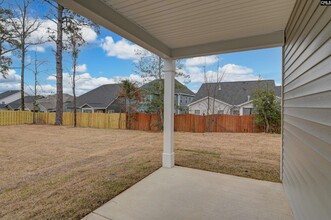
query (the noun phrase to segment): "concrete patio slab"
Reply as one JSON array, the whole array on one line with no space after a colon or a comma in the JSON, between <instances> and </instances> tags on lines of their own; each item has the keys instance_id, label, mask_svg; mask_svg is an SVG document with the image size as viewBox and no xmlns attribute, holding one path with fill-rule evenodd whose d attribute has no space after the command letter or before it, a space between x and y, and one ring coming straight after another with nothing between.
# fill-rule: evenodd
<instances>
[{"instance_id":1,"label":"concrete patio slab","mask_svg":"<svg viewBox=\"0 0 331 220\"><path fill-rule=\"evenodd\" d=\"M117 220L196 220L206 219L211 220L215 219L230 220L248 220L252 219L275 220L292 220L293 217L283 190L282 184L269 182L216 173L181 167L175 167L171 169L161 168L119 195L84 218L86 220L102 220L106 219Z\"/></svg>"}]
</instances>

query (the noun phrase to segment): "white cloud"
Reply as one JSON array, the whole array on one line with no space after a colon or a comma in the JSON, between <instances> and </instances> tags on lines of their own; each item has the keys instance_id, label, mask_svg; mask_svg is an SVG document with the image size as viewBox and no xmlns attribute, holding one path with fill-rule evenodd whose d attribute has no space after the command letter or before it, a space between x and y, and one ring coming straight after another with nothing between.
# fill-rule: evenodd
<instances>
[{"instance_id":1,"label":"white cloud","mask_svg":"<svg viewBox=\"0 0 331 220\"><path fill-rule=\"evenodd\" d=\"M38 19L41 24L39 28L34 32L31 35L28 40L28 42L45 42L41 44L36 46L34 46L29 48L30 51L45 52L45 48L50 47L55 47L55 43L53 41L49 41L49 36L51 35L48 30L52 30L52 32L54 32L55 37L56 35L56 24L50 20L46 19ZM96 41L97 39L97 34L92 28L88 27L82 27L82 35L84 39L87 43L91 43ZM66 34L63 35L63 39L65 42L68 38Z\"/></svg>"},{"instance_id":2,"label":"white cloud","mask_svg":"<svg viewBox=\"0 0 331 220\"><path fill-rule=\"evenodd\" d=\"M76 70L78 73L82 73L87 71L87 65L85 64L81 64L83 65L78 65L76 66Z\"/></svg>"},{"instance_id":3,"label":"white cloud","mask_svg":"<svg viewBox=\"0 0 331 220\"><path fill-rule=\"evenodd\" d=\"M253 69L247 67L234 64L227 64L220 68L220 72L224 71L225 72L224 76L223 81L243 81L258 80L259 78L259 76L255 74L254 73Z\"/></svg>"},{"instance_id":4,"label":"white cloud","mask_svg":"<svg viewBox=\"0 0 331 220\"><path fill-rule=\"evenodd\" d=\"M217 63L219 59L218 56L214 55L212 56L198 57L187 59L185 62L185 66L188 67L196 66L211 65Z\"/></svg>"},{"instance_id":5,"label":"white cloud","mask_svg":"<svg viewBox=\"0 0 331 220\"><path fill-rule=\"evenodd\" d=\"M16 74L16 71L12 69L9 69L8 74L5 79L2 75L1 73L0 76L0 83L3 83L16 82L20 81L21 77L20 75Z\"/></svg>"},{"instance_id":6,"label":"white cloud","mask_svg":"<svg viewBox=\"0 0 331 220\"><path fill-rule=\"evenodd\" d=\"M56 87L54 85L48 84L41 84L37 89L39 95L51 95L56 94Z\"/></svg>"},{"instance_id":7,"label":"white cloud","mask_svg":"<svg viewBox=\"0 0 331 220\"><path fill-rule=\"evenodd\" d=\"M140 84L145 83L145 79L141 77L142 76L136 74L132 74L128 76L115 76L110 78L104 77L94 77L89 73L82 73L76 75L76 91L77 95L80 95L85 93L100 86L105 84L109 84L120 83L122 80L127 79L137 82ZM64 73L63 76L63 88L65 93L72 94L72 78L70 74L68 73ZM43 94L54 94L56 90L55 86L53 86L46 84L47 88L45 89L45 85L40 85L43 89ZM50 81L54 81L56 80L55 76L50 76L46 79Z\"/></svg>"},{"instance_id":8,"label":"white cloud","mask_svg":"<svg viewBox=\"0 0 331 220\"><path fill-rule=\"evenodd\" d=\"M0 91L13 90L21 89L20 88L20 82L21 78L20 75L16 74L16 71L11 69L8 72L8 74L5 79L0 73Z\"/></svg>"},{"instance_id":9,"label":"white cloud","mask_svg":"<svg viewBox=\"0 0 331 220\"><path fill-rule=\"evenodd\" d=\"M29 48L30 51L34 51L44 53L45 52L45 48L42 46L33 46Z\"/></svg>"},{"instance_id":10,"label":"white cloud","mask_svg":"<svg viewBox=\"0 0 331 220\"><path fill-rule=\"evenodd\" d=\"M108 36L102 40L101 46L102 49L106 52L107 56L118 57L116 58L124 59L135 60L139 58L137 54L138 51L143 49L141 47L135 44L133 44L128 41L124 39L118 40L120 41L115 42L112 37Z\"/></svg>"},{"instance_id":11,"label":"white cloud","mask_svg":"<svg viewBox=\"0 0 331 220\"><path fill-rule=\"evenodd\" d=\"M257 75L253 73L255 72L251 68L234 64L227 64L219 68L219 74L215 71L207 71L206 74L209 83L210 82L216 82L218 77L220 78L223 74L223 77L221 81L225 82L230 81L243 81L256 80L260 77ZM205 81L205 74L203 73L203 69L200 67L186 67L185 69L185 73L189 75L190 75L190 79L192 83L204 83Z\"/></svg>"}]
</instances>

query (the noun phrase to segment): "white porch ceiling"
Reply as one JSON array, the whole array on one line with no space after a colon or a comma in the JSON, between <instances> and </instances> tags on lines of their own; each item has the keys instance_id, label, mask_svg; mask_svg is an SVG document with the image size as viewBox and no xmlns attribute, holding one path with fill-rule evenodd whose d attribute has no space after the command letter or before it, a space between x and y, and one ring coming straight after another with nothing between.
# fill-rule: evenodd
<instances>
[{"instance_id":1,"label":"white porch ceiling","mask_svg":"<svg viewBox=\"0 0 331 220\"><path fill-rule=\"evenodd\" d=\"M253 49L256 49L283 45L283 32L295 3L295 0L240 0L236 1L230 0L92 0L55 0L61 4L81 14L135 43L147 49L164 57L180 58Z\"/></svg>"}]
</instances>

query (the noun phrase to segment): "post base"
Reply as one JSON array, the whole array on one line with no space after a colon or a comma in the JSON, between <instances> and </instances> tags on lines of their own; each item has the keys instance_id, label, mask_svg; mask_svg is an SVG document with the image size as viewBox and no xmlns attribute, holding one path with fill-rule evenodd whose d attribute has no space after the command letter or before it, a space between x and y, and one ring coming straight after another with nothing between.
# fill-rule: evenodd
<instances>
[{"instance_id":1,"label":"post base","mask_svg":"<svg viewBox=\"0 0 331 220\"><path fill-rule=\"evenodd\" d=\"M163 153L162 158L162 167L166 168L170 168L174 167L175 163L174 157L174 153L168 154L170 153Z\"/></svg>"}]
</instances>

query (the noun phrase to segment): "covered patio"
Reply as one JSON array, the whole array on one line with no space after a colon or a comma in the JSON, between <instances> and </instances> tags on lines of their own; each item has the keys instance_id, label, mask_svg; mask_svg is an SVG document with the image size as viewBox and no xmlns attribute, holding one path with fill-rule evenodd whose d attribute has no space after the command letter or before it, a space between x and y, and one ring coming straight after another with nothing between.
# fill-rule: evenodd
<instances>
[{"instance_id":1,"label":"covered patio","mask_svg":"<svg viewBox=\"0 0 331 220\"><path fill-rule=\"evenodd\" d=\"M320 5L319 1L305 0L279 0L275 1L255 0L234 1L230 0L171 0L167 1L147 0L55 0L61 4L126 38L163 58L165 62L164 73L165 82L164 101L164 129L163 168L140 182L88 216L93 219L189 219L205 219L292 219L290 212L286 202L287 197L295 219L329 219L331 207L331 193L330 189L331 179L331 143L330 134L331 130L330 103L331 43L330 37L331 23L331 8ZM176 70L175 59L281 46L283 47L282 100L282 144L280 176L285 190L284 194L282 185L175 167L174 138L174 79Z\"/></svg>"},{"instance_id":2,"label":"covered patio","mask_svg":"<svg viewBox=\"0 0 331 220\"><path fill-rule=\"evenodd\" d=\"M113 220L117 219L134 220L162 220L166 219L179 220L197 220L206 219L210 220L229 219L238 220L257 219L272 220L276 219L289 220L293 219L292 213L290 209L284 192L281 184L222 174L175 166L173 169L161 168L130 188L96 210L84 218L84 220Z\"/></svg>"}]
</instances>

